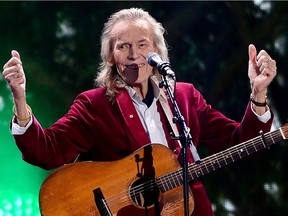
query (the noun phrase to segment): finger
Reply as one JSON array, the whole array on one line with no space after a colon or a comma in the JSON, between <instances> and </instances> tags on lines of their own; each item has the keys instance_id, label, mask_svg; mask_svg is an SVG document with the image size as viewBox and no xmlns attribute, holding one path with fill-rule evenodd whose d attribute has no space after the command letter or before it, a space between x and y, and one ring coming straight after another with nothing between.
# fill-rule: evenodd
<instances>
[{"instance_id":1,"label":"finger","mask_svg":"<svg viewBox=\"0 0 288 216\"><path fill-rule=\"evenodd\" d=\"M14 73L9 73L9 74L5 76L6 81L8 82L10 86L13 86L21 84L24 82L23 76L24 75L18 72L12 72Z\"/></svg>"},{"instance_id":2,"label":"finger","mask_svg":"<svg viewBox=\"0 0 288 216\"><path fill-rule=\"evenodd\" d=\"M270 66L268 62L264 62L260 65L259 66L260 71L262 71L266 69L269 69Z\"/></svg>"},{"instance_id":3,"label":"finger","mask_svg":"<svg viewBox=\"0 0 288 216\"><path fill-rule=\"evenodd\" d=\"M252 44L250 44L249 47L248 51L249 57L250 62L254 65L252 66L256 66L257 65L256 56L257 52L256 47Z\"/></svg>"},{"instance_id":4,"label":"finger","mask_svg":"<svg viewBox=\"0 0 288 216\"><path fill-rule=\"evenodd\" d=\"M264 50L262 50L258 53L257 58L257 60L260 61L261 57L264 57L262 56L269 58L267 59L272 59L268 53Z\"/></svg>"},{"instance_id":5,"label":"finger","mask_svg":"<svg viewBox=\"0 0 288 216\"><path fill-rule=\"evenodd\" d=\"M20 59L20 56L18 52L14 50L11 51L11 56L12 56L8 61L3 67L4 70L7 68L15 65L18 64L22 65L22 63Z\"/></svg>"},{"instance_id":6,"label":"finger","mask_svg":"<svg viewBox=\"0 0 288 216\"><path fill-rule=\"evenodd\" d=\"M11 52L11 56L19 59L20 61L20 55L16 50L12 50Z\"/></svg>"},{"instance_id":7,"label":"finger","mask_svg":"<svg viewBox=\"0 0 288 216\"><path fill-rule=\"evenodd\" d=\"M264 70L265 69L276 70L277 68L274 62L273 64L272 61L267 61L269 62L263 62L260 66L260 71Z\"/></svg>"},{"instance_id":8,"label":"finger","mask_svg":"<svg viewBox=\"0 0 288 216\"><path fill-rule=\"evenodd\" d=\"M10 67L17 65L22 65L22 62L20 61L21 60L15 57L12 57L3 67L4 70Z\"/></svg>"},{"instance_id":9,"label":"finger","mask_svg":"<svg viewBox=\"0 0 288 216\"><path fill-rule=\"evenodd\" d=\"M261 50L258 55L257 58L257 65L260 67L261 64L267 62L265 63L269 63L271 65L276 65L276 61L270 57L270 56L265 50Z\"/></svg>"},{"instance_id":10,"label":"finger","mask_svg":"<svg viewBox=\"0 0 288 216\"><path fill-rule=\"evenodd\" d=\"M257 64L259 68L260 67L263 65L265 66L269 65L270 69L272 67L276 67L276 61L266 56L261 56L261 57Z\"/></svg>"},{"instance_id":11,"label":"finger","mask_svg":"<svg viewBox=\"0 0 288 216\"><path fill-rule=\"evenodd\" d=\"M22 75L22 66L19 64L15 64L17 65L14 65L10 67L5 68L3 72L2 73L2 74L4 77L8 75L8 74L20 72Z\"/></svg>"},{"instance_id":12,"label":"finger","mask_svg":"<svg viewBox=\"0 0 288 216\"><path fill-rule=\"evenodd\" d=\"M266 64L266 66L264 66L265 64L264 62L263 66L261 66L260 70L262 75L264 75L268 77L275 77L277 73L276 68L276 66L273 66Z\"/></svg>"},{"instance_id":13,"label":"finger","mask_svg":"<svg viewBox=\"0 0 288 216\"><path fill-rule=\"evenodd\" d=\"M256 47L252 44L250 44L248 48L249 62L249 68L248 73L250 78L258 75L259 73L260 75L259 67L257 65L257 52Z\"/></svg>"},{"instance_id":14,"label":"finger","mask_svg":"<svg viewBox=\"0 0 288 216\"><path fill-rule=\"evenodd\" d=\"M262 66L260 65L265 65L269 64L269 65L273 63L272 60L272 59L265 55L261 55L263 56L258 57L257 66L260 67Z\"/></svg>"}]
</instances>

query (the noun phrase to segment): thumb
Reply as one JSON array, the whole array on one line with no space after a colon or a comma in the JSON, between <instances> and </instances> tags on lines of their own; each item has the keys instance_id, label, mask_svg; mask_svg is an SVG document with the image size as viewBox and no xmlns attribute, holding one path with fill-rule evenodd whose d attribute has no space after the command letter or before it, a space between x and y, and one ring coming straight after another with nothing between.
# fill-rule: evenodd
<instances>
[{"instance_id":1,"label":"thumb","mask_svg":"<svg viewBox=\"0 0 288 216\"><path fill-rule=\"evenodd\" d=\"M11 52L11 56L14 57L18 58L20 61L20 55L16 50L12 50Z\"/></svg>"},{"instance_id":2,"label":"thumb","mask_svg":"<svg viewBox=\"0 0 288 216\"><path fill-rule=\"evenodd\" d=\"M256 58L257 52L256 47L252 44L250 44L248 50L250 64L251 62L252 64L256 69L257 62L256 64Z\"/></svg>"}]
</instances>

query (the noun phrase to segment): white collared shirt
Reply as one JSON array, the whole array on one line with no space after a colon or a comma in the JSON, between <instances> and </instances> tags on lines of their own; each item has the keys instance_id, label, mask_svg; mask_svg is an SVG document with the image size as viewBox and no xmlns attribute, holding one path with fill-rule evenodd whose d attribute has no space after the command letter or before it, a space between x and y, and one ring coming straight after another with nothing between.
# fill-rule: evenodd
<instances>
[{"instance_id":1,"label":"white collared shirt","mask_svg":"<svg viewBox=\"0 0 288 216\"><path fill-rule=\"evenodd\" d=\"M144 128L146 132L150 139L151 143L156 143L163 144L167 146L168 146L168 144L163 127L160 117L160 114L157 109L157 105L156 103L160 96L160 90L156 83L152 82L151 81L153 88L154 96L153 101L150 107L147 106L140 98L134 89L130 87L126 87L127 90L131 98L139 117Z\"/></svg>"}]
</instances>

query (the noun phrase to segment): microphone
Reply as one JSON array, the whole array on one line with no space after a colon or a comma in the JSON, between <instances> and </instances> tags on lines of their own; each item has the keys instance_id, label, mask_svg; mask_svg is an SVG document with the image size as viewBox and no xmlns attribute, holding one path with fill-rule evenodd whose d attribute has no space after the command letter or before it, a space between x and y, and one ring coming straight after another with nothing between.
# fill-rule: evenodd
<instances>
[{"instance_id":1,"label":"microphone","mask_svg":"<svg viewBox=\"0 0 288 216\"><path fill-rule=\"evenodd\" d=\"M166 76L166 75L172 77L174 80L175 76L175 73L172 71L170 63L167 61L163 61L159 54L152 52L150 52L147 56L147 60L148 64L152 66L153 67L157 67L158 70L160 74Z\"/></svg>"}]
</instances>

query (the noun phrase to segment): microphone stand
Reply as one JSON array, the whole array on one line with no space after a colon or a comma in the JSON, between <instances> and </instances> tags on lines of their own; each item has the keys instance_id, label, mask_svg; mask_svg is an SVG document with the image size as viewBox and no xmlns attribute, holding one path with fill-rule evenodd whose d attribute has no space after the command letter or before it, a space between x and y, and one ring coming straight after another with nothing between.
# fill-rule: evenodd
<instances>
[{"instance_id":1,"label":"microphone stand","mask_svg":"<svg viewBox=\"0 0 288 216\"><path fill-rule=\"evenodd\" d=\"M189 186L188 165L188 158L187 151L188 147L190 148L192 155L194 159L195 163L201 163L200 158L195 147L193 143L191 133L190 135L190 130L187 126L185 122L184 117L182 116L169 84L168 81L167 75L161 75L162 79L162 80L159 85L160 88L165 87L165 88L172 103L175 111L175 115L173 118L173 122L177 121L181 128L181 132L179 136L180 137L174 137L174 139L178 139L182 145L181 150L182 157L183 163L183 170L182 168L183 174L183 183L184 203L184 210L185 216L189 216ZM176 82L174 78L175 84L176 86Z\"/></svg>"}]
</instances>

